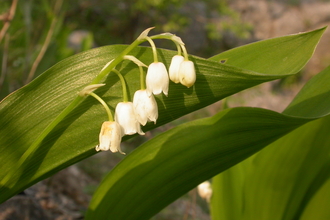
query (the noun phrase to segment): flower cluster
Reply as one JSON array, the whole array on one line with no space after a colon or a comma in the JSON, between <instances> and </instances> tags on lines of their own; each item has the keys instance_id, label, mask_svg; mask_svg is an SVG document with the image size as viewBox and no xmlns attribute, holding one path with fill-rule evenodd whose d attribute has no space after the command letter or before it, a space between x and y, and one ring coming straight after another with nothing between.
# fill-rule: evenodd
<instances>
[{"instance_id":1,"label":"flower cluster","mask_svg":"<svg viewBox=\"0 0 330 220\"><path fill-rule=\"evenodd\" d=\"M96 146L96 151L104 151L119 152L123 154L120 147L121 140L124 135L131 135L136 134L145 135L141 128L149 122L157 123L158 115L158 107L154 95L158 95L162 93L168 97L169 83L170 80L176 83L180 83L188 88L194 85L196 78L194 63L188 59L188 55L184 45L180 38L172 34L168 33L153 36L149 38L148 33L151 29L151 27L143 32L136 41L140 43L144 41L148 41L152 47L154 62L147 66L142 62L133 56L127 55L118 58L119 62L124 59L132 61L139 67L140 73L140 79L141 89L136 91L134 94L132 103L129 99L127 92L125 79L118 70L113 67L109 71L116 73L120 79L123 90L123 102L119 102L115 109L115 117L113 118L108 105L93 91L106 84L93 84L86 87L78 94L84 96L90 95L97 99L104 107L108 115L109 120L103 123L99 137L99 145ZM173 57L168 72L164 63L158 61L156 46L151 39L168 39L173 41L176 45L179 53ZM107 70L114 60L111 60L100 72ZM143 67L147 67L147 75L144 74ZM183 57L180 53L183 52Z\"/></svg>"}]
</instances>

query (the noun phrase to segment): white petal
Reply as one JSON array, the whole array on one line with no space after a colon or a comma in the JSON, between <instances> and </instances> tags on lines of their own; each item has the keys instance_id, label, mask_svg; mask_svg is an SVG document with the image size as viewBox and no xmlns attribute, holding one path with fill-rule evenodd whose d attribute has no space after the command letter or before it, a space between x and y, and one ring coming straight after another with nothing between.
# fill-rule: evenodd
<instances>
[{"instance_id":1,"label":"white petal","mask_svg":"<svg viewBox=\"0 0 330 220\"><path fill-rule=\"evenodd\" d=\"M176 55L172 58L171 63L169 69L169 76L172 82L173 81L174 83L178 83L180 82L179 78L179 74L180 64L184 61L184 57L180 55Z\"/></svg>"},{"instance_id":2,"label":"white petal","mask_svg":"<svg viewBox=\"0 0 330 220\"><path fill-rule=\"evenodd\" d=\"M131 102L121 102L117 104L115 111L115 120L118 122L122 129L122 135L131 135L137 133L141 134L142 135L144 134L142 130L141 129L139 122L137 120L136 115L134 111L133 103Z\"/></svg>"},{"instance_id":3,"label":"white petal","mask_svg":"<svg viewBox=\"0 0 330 220\"><path fill-rule=\"evenodd\" d=\"M198 188L198 193L200 196L200 197L204 199L208 202L210 202L210 201L212 194L212 190L211 185L209 181L206 181L198 185L197 190Z\"/></svg>"},{"instance_id":4,"label":"white petal","mask_svg":"<svg viewBox=\"0 0 330 220\"><path fill-rule=\"evenodd\" d=\"M156 62L158 63L154 63L150 64L148 69L146 78L147 92L150 97L151 93L155 94L156 95L161 93L162 91L167 97L168 93L169 81L168 74L166 68L164 64L160 62Z\"/></svg>"},{"instance_id":5,"label":"white petal","mask_svg":"<svg viewBox=\"0 0 330 220\"><path fill-rule=\"evenodd\" d=\"M195 84L196 79L196 75L194 65L195 64L191 61L183 61L180 66L179 75L180 83L185 86L189 88L190 87Z\"/></svg>"},{"instance_id":6,"label":"white petal","mask_svg":"<svg viewBox=\"0 0 330 220\"><path fill-rule=\"evenodd\" d=\"M146 90L139 90L135 92L133 100L133 104L137 119L141 125L145 125L148 121L153 121L155 124L158 117L158 110L157 103L153 95L151 94L150 96L148 95Z\"/></svg>"},{"instance_id":7,"label":"white petal","mask_svg":"<svg viewBox=\"0 0 330 220\"><path fill-rule=\"evenodd\" d=\"M105 151L109 150L113 152L118 152L118 151L123 154L126 154L121 151L120 147L121 139L121 129L120 125L116 122L111 121L107 121L102 124L101 131L99 135L99 142L100 142L98 146L96 146L96 151L101 151L99 150Z\"/></svg>"},{"instance_id":8,"label":"white petal","mask_svg":"<svg viewBox=\"0 0 330 220\"><path fill-rule=\"evenodd\" d=\"M120 125L116 122L113 122L112 127L112 141L110 147L110 151L113 152L118 152L122 154L126 154L125 153L121 151L121 146L120 148L122 134L121 133L121 129Z\"/></svg>"},{"instance_id":9,"label":"white petal","mask_svg":"<svg viewBox=\"0 0 330 220\"><path fill-rule=\"evenodd\" d=\"M144 98L145 100L144 94L148 97L149 97L145 90L137 90L134 95L133 100L133 104L137 119L141 125L145 125L147 123L148 119L148 117L147 113L144 108L145 102Z\"/></svg>"}]
</instances>

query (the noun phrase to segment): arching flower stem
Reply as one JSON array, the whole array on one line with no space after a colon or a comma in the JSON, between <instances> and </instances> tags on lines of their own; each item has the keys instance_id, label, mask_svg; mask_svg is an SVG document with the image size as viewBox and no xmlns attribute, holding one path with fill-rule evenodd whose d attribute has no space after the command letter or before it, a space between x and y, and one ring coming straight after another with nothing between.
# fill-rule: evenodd
<instances>
[{"instance_id":1,"label":"arching flower stem","mask_svg":"<svg viewBox=\"0 0 330 220\"><path fill-rule=\"evenodd\" d=\"M154 59L154 63L157 63L158 61L158 59L156 47L154 43L150 37L146 36L145 40L146 39L148 41L152 48Z\"/></svg>"},{"instance_id":2,"label":"arching flower stem","mask_svg":"<svg viewBox=\"0 0 330 220\"><path fill-rule=\"evenodd\" d=\"M180 44L179 44L175 42L177 48L178 54L179 55L181 56L181 48Z\"/></svg>"},{"instance_id":3,"label":"arching flower stem","mask_svg":"<svg viewBox=\"0 0 330 220\"><path fill-rule=\"evenodd\" d=\"M107 121L112 121L110 122L114 121L112 114L108 106L103 99L96 94L92 92L93 93L88 94L90 95L99 101L102 105L106 111L109 120Z\"/></svg>"},{"instance_id":4,"label":"arching flower stem","mask_svg":"<svg viewBox=\"0 0 330 220\"><path fill-rule=\"evenodd\" d=\"M123 97L123 102L128 102L129 100L128 101L128 96L126 84L124 77L123 78L122 74L116 69L111 70L116 73L120 80L122 85Z\"/></svg>"},{"instance_id":5,"label":"arching flower stem","mask_svg":"<svg viewBox=\"0 0 330 220\"><path fill-rule=\"evenodd\" d=\"M146 89L145 74L143 70L143 67L141 66L139 66L140 74L140 86L141 90L145 90Z\"/></svg>"},{"instance_id":6,"label":"arching flower stem","mask_svg":"<svg viewBox=\"0 0 330 220\"><path fill-rule=\"evenodd\" d=\"M184 45L181 45L181 46L183 53L183 54L185 61L189 61L188 54L186 49Z\"/></svg>"}]
</instances>

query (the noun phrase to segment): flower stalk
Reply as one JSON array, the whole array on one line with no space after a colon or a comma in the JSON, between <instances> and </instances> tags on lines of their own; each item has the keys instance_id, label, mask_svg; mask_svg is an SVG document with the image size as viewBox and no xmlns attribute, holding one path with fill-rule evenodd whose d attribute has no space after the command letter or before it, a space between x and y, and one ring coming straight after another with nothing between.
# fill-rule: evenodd
<instances>
[{"instance_id":1,"label":"flower stalk","mask_svg":"<svg viewBox=\"0 0 330 220\"><path fill-rule=\"evenodd\" d=\"M92 92L91 94L90 92L90 95L99 101L102 105L106 111L109 121L113 121L114 120L111 112L108 106L103 99L96 94Z\"/></svg>"},{"instance_id":2,"label":"flower stalk","mask_svg":"<svg viewBox=\"0 0 330 220\"><path fill-rule=\"evenodd\" d=\"M143 70L142 66L139 66L140 76L140 86L141 90L145 90L146 89L145 74Z\"/></svg>"},{"instance_id":3,"label":"flower stalk","mask_svg":"<svg viewBox=\"0 0 330 220\"><path fill-rule=\"evenodd\" d=\"M155 63L159 62L158 61L157 51L156 47L154 43L150 37L146 37L146 39L149 43L151 46L153 52L154 62Z\"/></svg>"},{"instance_id":4,"label":"flower stalk","mask_svg":"<svg viewBox=\"0 0 330 220\"><path fill-rule=\"evenodd\" d=\"M117 70L115 69L111 70L116 73L119 78L121 82L123 94L123 100L124 102L128 102L129 99L128 98L127 88L125 80L121 73Z\"/></svg>"}]
</instances>

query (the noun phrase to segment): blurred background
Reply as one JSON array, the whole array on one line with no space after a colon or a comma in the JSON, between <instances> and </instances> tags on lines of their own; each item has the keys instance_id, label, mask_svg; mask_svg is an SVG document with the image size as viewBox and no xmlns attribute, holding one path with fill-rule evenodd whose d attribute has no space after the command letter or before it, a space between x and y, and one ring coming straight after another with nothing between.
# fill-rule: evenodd
<instances>
[{"instance_id":1,"label":"blurred background","mask_svg":"<svg viewBox=\"0 0 330 220\"><path fill-rule=\"evenodd\" d=\"M91 48L114 44L129 44L147 27L156 27L151 33L171 32L181 37L186 44L188 53L206 58L235 47L260 40L317 29L330 24L330 0L211 0L205 1L195 0L90 0L0 0L0 100L32 80L54 64L72 55ZM82 219L90 198L103 176L122 159L121 155L106 152L98 154L64 170L26 190L0 206L0 219ZM227 99L229 106L253 106L282 111L307 80L330 64L330 32L328 28L309 63L301 72L294 76L261 85L235 95ZM192 190L153 218L154 220L177 219L209 219L209 211L207 203L197 196L197 190ZM124 151L128 153L149 138L174 126L193 119L210 116L221 110L222 103L220 102L193 113L148 133L143 137L134 138L122 144ZM156 43L159 48L175 49L171 42L162 41Z\"/></svg>"}]
</instances>

